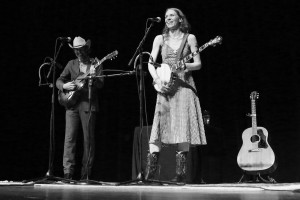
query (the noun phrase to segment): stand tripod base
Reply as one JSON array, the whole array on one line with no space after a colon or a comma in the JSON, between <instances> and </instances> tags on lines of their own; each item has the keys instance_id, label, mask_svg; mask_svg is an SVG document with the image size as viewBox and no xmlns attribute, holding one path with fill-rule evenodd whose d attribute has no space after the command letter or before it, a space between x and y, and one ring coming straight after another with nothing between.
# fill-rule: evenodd
<instances>
[{"instance_id":1,"label":"stand tripod base","mask_svg":"<svg viewBox=\"0 0 300 200\"><path fill-rule=\"evenodd\" d=\"M114 186L118 185L118 183L110 182L97 181L88 179L83 180L77 181L77 184L84 185L107 185Z\"/></svg>"},{"instance_id":2,"label":"stand tripod base","mask_svg":"<svg viewBox=\"0 0 300 200\"><path fill-rule=\"evenodd\" d=\"M244 173L240 179L238 183L278 183L273 178L268 175L267 174L267 179L263 178L260 173L254 174L246 174Z\"/></svg>"},{"instance_id":3,"label":"stand tripod base","mask_svg":"<svg viewBox=\"0 0 300 200\"><path fill-rule=\"evenodd\" d=\"M63 178L50 175L46 175L45 177L35 178L36 179L23 180L22 183L25 183L32 182L36 184L50 184L56 182L68 183L72 184L76 184L78 181L70 179Z\"/></svg>"},{"instance_id":4,"label":"stand tripod base","mask_svg":"<svg viewBox=\"0 0 300 200\"><path fill-rule=\"evenodd\" d=\"M155 180L154 179L152 180L148 179L150 180L141 180L137 179L135 180L131 180L123 182L117 184L117 186L124 185L177 185L181 186L185 185L185 183L181 183L169 181L165 181Z\"/></svg>"},{"instance_id":5,"label":"stand tripod base","mask_svg":"<svg viewBox=\"0 0 300 200\"><path fill-rule=\"evenodd\" d=\"M181 185L179 186L185 185L185 183L170 181L164 181L153 179L148 179L146 180L140 172L139 175L138 174L137 179L127 181L116 184L119 186L120 185L130 185L134 184L141 185Z\"/></svg>"},{"instance_id":6,"label":"stand tripod base","mask_svg":"<svg viewBox=\"0 0 300 200\"><path fill-rule=\"evenodd\" d=\"M86 179L78 181L72 179L68 179L59 177L57 177L50 175L45 175L47 176L43 177L27 180L23 180L22 183L28 183L32 182L35 184L50 184L54 183L63 184L71 184L88 185L109 185L114 186L118 185L118 183L110 182L97 181L88 179Z\"/></svg>"}]
</instances>

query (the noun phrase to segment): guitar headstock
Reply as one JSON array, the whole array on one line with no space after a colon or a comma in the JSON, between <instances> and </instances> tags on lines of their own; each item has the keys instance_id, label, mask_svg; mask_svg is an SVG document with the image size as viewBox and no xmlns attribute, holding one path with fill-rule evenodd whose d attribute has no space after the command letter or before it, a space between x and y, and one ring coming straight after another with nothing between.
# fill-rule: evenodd
<instances>
[{"instance_id":1,"label":"guitar headstock","mask_svg":"<svg viewBox=\"0 0 300 200\"><path fill-rule=\"evenodd\" d=\"M255 100L259 98L259 93L257 91L253 91L252 93L251 91L250 98L251 100Z\"/></svg>"},{"instance_id":2,"label":"guitar headstock","mask_svg":"<svg viewBox=\"0 0 300 200\"><path fill-rule=\"evenodd\" d=\"M111 53L107 55L100 60L97 58L95 58L95 62L96 64L95 65L96 67L103 63L105 60L110 59L112 60L113 59L118 55L118 51L116 50Z\"/></svg>"},{"instance_id":3,"label":"guitar headstock","mask_svg":"<svg viewBox=\"0 0 300 200\"><path fill-rule=\"evenodd\" d=\"M215 38L210 40L208 43L208 45L212 46L216 46L218 44L222 44L222 37L220 36L216 36Z\"/></svg>"},{"instance_id":4,"label":"guitar headstock","mask_svg":"<svg viewBox=\"0 0 300 200\"><path fill-rule=\"evenodd\" d=\"M106 56L105 55L105 59L111 59L111 60L115 58L118 54L118 51L116 50L114 51Z\"/></svg>"}]
</instances>

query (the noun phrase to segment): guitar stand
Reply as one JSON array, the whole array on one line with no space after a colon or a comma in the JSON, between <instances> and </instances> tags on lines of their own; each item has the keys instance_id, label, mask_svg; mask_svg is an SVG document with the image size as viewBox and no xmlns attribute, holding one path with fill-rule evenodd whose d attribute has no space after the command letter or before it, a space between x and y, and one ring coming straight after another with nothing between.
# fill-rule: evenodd
<instances>
[{"instance_id":1,"label":"guitar stand","mask_svg":"<svg viewBox=\"0 0 300 200\"><path fill-rule=\"evenodd\" d=\"M268 175L267 174L267 179L263 178L260 173L254 174L248 174L244 173L240 179L238 183L274 183L272 184L277 183L273 178ZM248 180L244 177L248 176L249 177Z\"/></svg>"}]
</instances>

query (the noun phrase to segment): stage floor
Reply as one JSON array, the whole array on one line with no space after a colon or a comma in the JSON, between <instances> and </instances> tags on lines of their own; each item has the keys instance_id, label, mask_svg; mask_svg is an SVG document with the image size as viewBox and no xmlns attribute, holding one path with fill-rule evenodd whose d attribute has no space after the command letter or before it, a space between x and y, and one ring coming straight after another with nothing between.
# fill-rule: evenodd
<instances>
[{"instance_id":1,"label":"stage floor","mask_svg":"<svg viewBox=\"0 0 300 200\"><path fill-rule=\"evenodd\" d=\"M278 183L274 184L256 183L219 184L183 185L185 186L165 185L149 185L141 184L114 186L115 185L95 185L67 184L59 182L48 184L44 184L9 182L4 181L0 183L0 199L7 200L31 199L60 200L60 199L67 200L118 200L192 200L198 199L209 200L216 200L220 199L225 200L278 200L282 200L286 199L293 200L300 200L300 183Z\"/></svg>"}]
</instances>

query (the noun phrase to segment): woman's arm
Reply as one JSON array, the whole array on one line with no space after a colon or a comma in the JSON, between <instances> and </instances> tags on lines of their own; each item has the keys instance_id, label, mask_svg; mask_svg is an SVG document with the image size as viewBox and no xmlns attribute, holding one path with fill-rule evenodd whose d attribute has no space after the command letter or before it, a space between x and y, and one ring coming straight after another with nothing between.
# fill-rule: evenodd
<instances>
[{"instance_id":1,"label":"woman's arm","mask_svg":"<svg viewBox=\"0 0 300 200\"><path fill-rule=\"evenodd\" d=\"M153 57L153 62L156 62L158 54L159 54L161 44L162 44L163 39L162 35L157 35L159 36L156 36L153 42L153 44L151 53L152 59ZM158 79L159 78L157 74L154 66L153 65L149 63L148 65L148 69L154 81ZM152 60L149 60L150 63Z\"/></svg>"},{"instance_id":2,"label":"woman's arm","mask_svg":"<svg viewBox=\"0 0 300 200\"><path fill-rule=\"evenodd\" d=\"M197 55L193 57L193 61L192 63L188 63L184 64L186 65L186 70L191 71L197 70L201 69L202 65L200 57L200 54L197 54ZM198 46L197 40L195 36L196 35L190 34L189 35L187 41L190 47L192 53L193 52L197 51L199 47Z\"/></svg>"}]
</instances>

